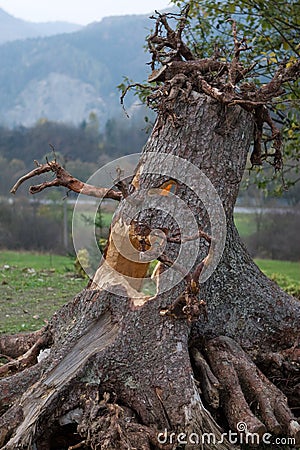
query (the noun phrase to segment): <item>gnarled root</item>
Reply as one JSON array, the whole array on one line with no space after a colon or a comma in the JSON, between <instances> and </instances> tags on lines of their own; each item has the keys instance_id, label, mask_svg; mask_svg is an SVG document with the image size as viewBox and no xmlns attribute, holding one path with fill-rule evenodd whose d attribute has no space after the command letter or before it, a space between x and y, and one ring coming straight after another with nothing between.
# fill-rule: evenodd
<instances>
[{"instance_id":1,"label":"gnarled root","mask_svg":"<svg viewBox=\"0 0 300 450\"><path fill-rule=\"evenodd\" d=\"M217 409L219 406L219 393L221 386L218 380L212 372L208 364L197 348L193 347L191 350L191 354L195 363L196 369L199 374L199 379L201 388L201 392L207 404L214 409Z\"/></svg>"},{"instance_id":2,"label":"gnarled root","mask_svg":"<svg viewBox=\"0 0 300 450\"><path fill-rule=\"evenodd\" d=\"M35 334L34 338L37 338L36 342L32 346L27 352L20 356L16 359L9 358L9 362L5 364L0 367L0 377L10 375L14 373L19 372L37 363L37 358L41 350L49 346L52 342L51 334L44 330L44 332L39 331L39 332ZM24 341L21 340L21 341L24 346ZM30 340L26 342L31 342L31 337Z\"/></svg>"},{"instance_id":3,"label":"gnarled root","mask_svg":"<svg viewBox=\"0 0 300 450\"><path fill-rule=\"evenodd\" d=\"M96 399L89 398L86 402L84 415L77 431L85 438L85 445L89 446L93 449L100 448L99 443L101 443L101 449L106 450L129 450L135 448L143 450L150 450L154 445L156 449L171 450L172 445L160 445L157 441L157 434L154 429L138 423L138 419L135 413L127 407L121 406L110 400L110 395L105 393L102 400L99 401L99 394Z\"/></svg>"},{"instance_id":4,"label":"gnarled root","mask_svg":"<svg viewBox=\"0 0 300 450\"><path fill-rule=\"evenodd\" d=\"M288 406L286 397L256 366L249 357L237 343L228 337L219 337L208 341L205 349L212 369L222 386L222 393L221 398L223 407L230 427L235 430L241 428L239 424L243 423L247 431L261 435L268 430L274 435L285 434L294 437L297 443L300 439L300 427Z\"/></svg>"},{"instance_id":5,"label":"gnarled root","mask_svg":"<svg viewBox=\"0 0 300 450\"><path fill-rule=\"evenodd\" d=\"M19 333L11 335L2 335L0 338L0 352L2 356L8 357L7 359L9 360L17 358L27 352L38 340L45 332L45 327L37 331L29 333Z\"/></svg>"}]
</instances>

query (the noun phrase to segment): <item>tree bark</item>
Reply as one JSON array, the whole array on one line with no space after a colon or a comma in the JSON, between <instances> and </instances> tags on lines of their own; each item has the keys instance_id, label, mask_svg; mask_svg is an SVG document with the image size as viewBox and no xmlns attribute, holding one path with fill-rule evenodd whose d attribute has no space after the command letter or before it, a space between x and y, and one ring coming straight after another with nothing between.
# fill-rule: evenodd
<instances>
[{"instance_id":1,"label":"tree bark","mask_svg":"<svg viewBox=\"0 0 300 450\"><path fill-rule=\"evenodd\" d=\"M207 319L204 314L196 320L185 313L189 301L188 278L181 275L169 290L165 289L163 275L167 270L166 257L172 262L178 256L178 244L169 238L164 251L165 258L160 264L157 294L150 298L139 291L149 263L141 263L128 256L128 235L134 251L144 252L149 230L161 229L167 237L178 233L178 226L169 212L144 207L133 224L125 214L127 199L122 200L113 220L106 255L107 263L100 265L90 286L53 316L46 331L51 337L50 355L19 373L0 380L0 388L7 393L0 397L3 414L0 419L0 447L6 450L66 448L82 444L82 448L121 449L176 448L184 439L186 448L221 449L236 448L227 440L222 440L222 430L216 422L220 415L219 404L227 418L230 428L236 429L238 422L246 422L249 431L261 435L267 430L275 434L284 433L299 437L299 428L289 408L284 394L255 366L254 361L263 369L273 370L293 369L291 348L295 349L299 326L299 303L264 276L251 259L240 240L233 221L233 210L247 159L254 125L251 114L238 106L225 106L207 96L192 93L188 100L177 100L171 115L159 116L145 149L130 188L136 202L140 193L158 188L161 202L171 197L162 186L172 177L161 172L161 154L184 158L209 178L221 200L225 213L227 228L225 247L220 263L195 296L207 303ZM200 200L190 189L194 181L184 174L186 183L176 182L176 193L189 208L201 229L210 235L213 227L204 205L206 194ZM201 241L191 272L195 270L207 255L207 243ZM173 314L164 314L179 297L183 301ZM25 381L19 384L10 403L7 392L23 377ZM201 282L210 266L208 258L200 275ZM184 209L187 232L192 221ZM208 442L204 433L213 433L216 441ZM121 236L121 247L112 239ZM183 207L176 201L172 208ZM168 276L175 278L176 268ZM262 395L263 388L269 395ZM251 409L255 397L255 408Z\"/></svg>"}]
</instances>

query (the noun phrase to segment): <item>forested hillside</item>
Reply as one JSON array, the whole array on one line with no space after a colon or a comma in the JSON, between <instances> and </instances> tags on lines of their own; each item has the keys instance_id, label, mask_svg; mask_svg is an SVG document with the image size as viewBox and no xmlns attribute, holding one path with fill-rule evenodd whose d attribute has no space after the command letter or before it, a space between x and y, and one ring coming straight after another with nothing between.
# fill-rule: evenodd
<instances>
[{"instance_id":1,"label":"forested hillside","mask_svg":"<svg viewBox=\"0 0 300 450\"><path fill-rule=\"evenodd\" d=\"M31 126L40 118L77 124L86 119L91 112L95 112L99 118L102 128L109 118L120 112L118 85L122 82L124 76L140 81L146 80L149 70L146 64L149 58L144 51L144 41L152 25L147 16L128 16L105 18L100 22L92 24L76 32L48 37L21 40L0 45L1 66L0 71L0 123L11 127L20 125ZM127 101L129 106L135 99L131 97Z\"/></svg>"}]
</instances>

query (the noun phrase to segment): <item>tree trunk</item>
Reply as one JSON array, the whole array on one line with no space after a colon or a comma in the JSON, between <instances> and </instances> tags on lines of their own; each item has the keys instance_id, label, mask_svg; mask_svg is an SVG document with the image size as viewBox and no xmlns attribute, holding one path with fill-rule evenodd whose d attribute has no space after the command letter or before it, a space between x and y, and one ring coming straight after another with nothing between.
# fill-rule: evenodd
<instances>
[{"instance_id":1,"label":"tree trunk","mask_svg":"<svg viewBox=\"0 0 300 450\"><path fill-rule=\"evenodd\" d=\"M225 416L230 427L236 431L242 421L249 431L260 436L267 430L274 434L288 434L299 438L299 428L288 406L285 396L258 368L255 363L268 375L284 376L289 371L291 380L295 380L296 368L294 358L299 327L299 303L264 276L251 259L241 242L233 222L233 210L246 162L254 126L251 114L238 106L226 107L206 96L193 93L189 101L177 101L172 117L160 115L145 148L130 189L132 195L122 200L112 223L105 264L101 264L90 286L53 316L45 332L48 336L40 348L51 348L45 358L19 364L20 373L11 374L11 365L0 382L1 393L0 446L4 449L37 449L80 448L131 449L185 448L224 449L235 448L234 443L222 438L222 429L215 423L219 419L228 432ZM136 261L135 253L147 255L149 247L149 230L160 230L165 247L157 273L157 294L150 298L139 292L148 267L148 261ZM200 278L200 292L191 299L189 288L194 286L187 276L181 263L193 262L187 273L193 273L206 256L208 249L207 242L197 239L185 248L181 260L178 249L195 223L213 238ZM186 159L190 172L185 171L184 163L180 174L175 163L167 172L162 161L168 156ZM210 180L223 205L224 216L214 190L208 195L206 177ZM201 313L200 298L207 304L207 313L195 319L195 310ZM167 190L171 180L174 184L176 196ZM180 228L181 242L171 241ZM204 177L204 184L195 179L200 172ZM177 224L184 215L184 229ZM180 263L169 269L176 257ZM195 185L202 193L197 198ZM287 382L287 394L293 387ZM228 231L224 235L224 220Z\"/></svg>"}]
</instances>

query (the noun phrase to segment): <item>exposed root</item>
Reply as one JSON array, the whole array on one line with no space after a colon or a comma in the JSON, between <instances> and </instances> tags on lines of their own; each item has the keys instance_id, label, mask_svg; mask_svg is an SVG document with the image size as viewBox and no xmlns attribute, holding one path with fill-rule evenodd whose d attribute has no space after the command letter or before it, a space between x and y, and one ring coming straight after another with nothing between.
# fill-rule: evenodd
<instances>
[{"instance_id":1,"label":"exposed root","mask_svg":"<svg viewBox=\"0 0 300 450\"><path fill-rule=\"evenodd\" d=\"M40 350L46 347L51 344L51 337L49 333L46 332L39 336L37 340L34 344L24 355L20 356L15 360L12 360L0 367L0 377L10 375L16 372L19 372L37 363L37 358Z\"/></svg>"},{"instance_id":2,"label":"exposed root","mask_svg":"<svg viewBox=\"0 0 300 450\"><path fill-rule=\"evenodd\" d=\"M208 342L205 349L211 366L222 386L222 404L230 427L235 430L239 422L243 422L246 426L248 432L261 435L268 430L274 435L285 434L296 438L296 442L300 437L300 428L287 404L287 399L283 393L273 384L269 380L256 366L249 357L237 343L228 337L218 337Z\"/></svg>"},{"instance_id":3,"label":"exposed root","mask_svg":"<svg viewBox=\"0 0 300 450\"><path fill-rule=\"evenodd\" d=\"M85 445L89 446L94 450L100 449L103 450L130 450L135 448L143 450L150 450L152 444L157 449L171 450L171 445L160 445L157 440L157 433L151 428L138 423L136 415L129 408L122 406L110 401L110 396L106 393L101 401L99 401L99 396L95 399L90 398L86 401L85 408L85 413L82 421L78 428L79 433L85 438Z\"/></svg>"},{"instance_id":4,"label":"exposed root","mask_svg":"<svg viewBox=\"0 0 300 450\"><path fill-rule=\"evenodd\" d=\"M268 375L268 378L288 397L290 407L296 411L300 412L300 384L299 380L300 364L300 351L299 344L297 341L292 347L276 352L269 352L256 355L255 362L262 372Z\"/></svg>"},{"instance_id":5,"label":"exposed root","mask_svg":"<svg viewBox=\"0 0 300 450\"><path fill-rule=\"evenodd\" d=\"M14 359L27 352L37 341L41 337L45 331L45 326L43 328L37 331L30 333L19 333L12 335L2 335L0 338L0 352L3 356Z\"/></svg>"},{"instance_id":6,"label":"exposed root","mask_svg":"<svg viewBox=\"0 0 300 450\"><path fill-rule=\"evenodd\" d=\"M220 383L212 372L208 364L197 348L193 347L191 351L191 354L198 372L199 372L199 379L201 388L201 392L204 398L208 405L214 409L217 409L219 406L219 391L221 387Z\"/></svg>"}]
</instances>

